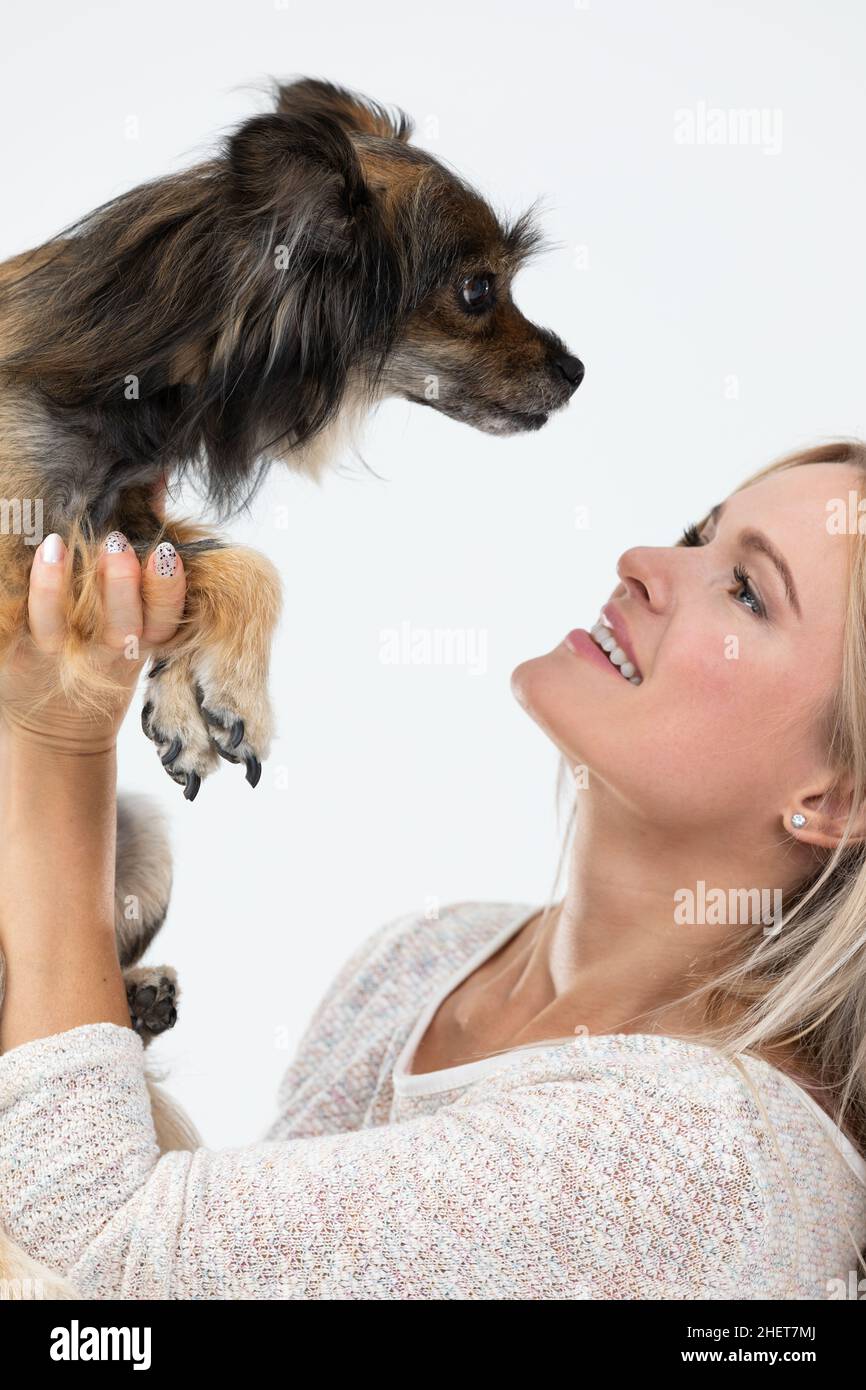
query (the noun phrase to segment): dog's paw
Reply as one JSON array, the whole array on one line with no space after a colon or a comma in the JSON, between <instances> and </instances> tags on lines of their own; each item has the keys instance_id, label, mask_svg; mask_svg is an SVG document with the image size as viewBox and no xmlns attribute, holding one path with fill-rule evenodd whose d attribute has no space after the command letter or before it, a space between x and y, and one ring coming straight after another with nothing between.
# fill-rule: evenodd
<instances>
[{"instance_id":1,"label":"dog's paw","mask_svg":"<svg viewBox=\"0 0 866 1390\"><path fill-rule=\"evenodd\" d=\"M126 969L124 974L129 1010L133 1029L147 1041L174 1026L177 1019L177 1000L179 996L176 973L171 967L164 966L152 967L145 966Z\"/></svg>"},{"instance_id":2,"label":"dog's paw","mask_svg":"<svg viewBox=\"0 0 866 1390\"><path fill-rule=\"evenodd\" d=\"M163 765L171 778L184 787L184 795L189 801L194 799L204 778L218 765L218 753L202 715L196 695L196 684L188 656L172 660L165 659L156 663L148 673L147 697L141 715L142 727L146 735L154 742Z\"/></svg>"},{"instance_id":3,"label":"dog's paw","mask_svg":"<svg viewBox=\"0 0 866 1390\"><path fill-rule=\"evenodd\" d=\"M266 687L256 688L252 681L245 685L237 669L221 669L220 663L205 659L197 666L196 699L213 744L220 756L231 763L244 763L246 780L255 788L260 779L263 761L269 752L272 729L272 716Z\"/></svg>"},{"instance_id":4,"label":"dog's paw","mask_svg":"<svg viewBox=\"0 0 866 1390\"><path fill-rule=\"evenodd\" d=\"M148 697L142 713L142 728L155 744L168 774L183 786L186 799L194 799L203 780L222 759L245 766L246 780L255 788L261 777L262 763L270 748L272 717L267 688L239 669L237 662L220 662L210 656L186 655L158 660L148 674Z\"/></svg>"}]
</instances>

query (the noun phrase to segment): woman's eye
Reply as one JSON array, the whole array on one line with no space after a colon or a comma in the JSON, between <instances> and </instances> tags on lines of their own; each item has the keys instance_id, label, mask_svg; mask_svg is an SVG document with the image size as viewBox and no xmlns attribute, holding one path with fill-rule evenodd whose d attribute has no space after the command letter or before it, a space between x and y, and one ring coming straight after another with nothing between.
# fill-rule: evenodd
<instances>
[{"instance_id":1,"label":"woman's eye","mask_svg":"<svg viewBox=\"0 0 866 1390\"><path fill-rule=\"evenodd\" d=\"M734 578L738 587L737 592L748 595L748 601L743 606L749 607L759 618L767 615L762 601L752 588L750 575L738 564L734 568Z\"/></svg>"},{"instance_id":2,"label":"woman's eye","mask_svg":"<svg viewBox=\"0 0 866 1390\"><path fill-rule=\"evenodd\" d=\"M683 530L680 544L687 546L699 546L705 544L695 524L689 524Z\"/></svg>"},{"instance_id":3,"label":"woman's eye","mask_svg":"<svg viewBox=\"0 0 866 1390\"><path fill-rule=\"evenodd\" d=\"M735 595L744 595L744 601L737 597L737 601L760 617L766 617L767 613L762 600L752 587L750 575L738 563L734 568L733 574L736 585ZM679 544L686 546L703 546L708 543L701 534L695 524L689 524L683 530Z\"/></svg>"},{"instance_id":4,"label":"woman's eye","mask_svg":"<svg viewBox=\"0 0 866 1390\"><path fill-rule=\"evenodd\" d=\"M464 303L471 308L477 308L488 299L492 290L492 278L484 275L476 275L467 278L463 281L460 292Z\"/></svg>"}]
</instances>

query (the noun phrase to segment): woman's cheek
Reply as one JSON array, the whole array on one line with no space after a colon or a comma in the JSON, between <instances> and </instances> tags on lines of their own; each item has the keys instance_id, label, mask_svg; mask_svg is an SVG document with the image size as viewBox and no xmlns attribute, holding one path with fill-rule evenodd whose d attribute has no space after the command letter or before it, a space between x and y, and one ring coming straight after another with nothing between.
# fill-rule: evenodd
<instances>
[{"instance_id":1,"label":"woman's cheek","mask_svg":"<svg viewBox=\"0 0 866 1390\"><path fill-rule=\"evenodd\" d=\"M695 645L687 654L666 662L664 672L656 671L646 689L644 709L653 730L652 747L657 755L684 758L695 772L706 772L721 755L730 754L737 745L751 745L754 728L755 694L747 666L741 659L727 657L716 647ZM771 694L768 690L761 699L764 705Z\"/></svg>"},{"instance_id":2,"label":"woman's cheek","mask_svg":"<svg viewBox=\"0 0 866 1390\"><path fill-rule=\"evenodd\" d=\"M717 701L728 707L741 701L745 704L755 696L756 684L763 685L766 668L749 642L736 633L726 633L710 641L705 639L690 645L674 663L673 678L678 688L689 692L690 709L696 714L702 705L710 712Z\"/></svg>"}]
</instances>

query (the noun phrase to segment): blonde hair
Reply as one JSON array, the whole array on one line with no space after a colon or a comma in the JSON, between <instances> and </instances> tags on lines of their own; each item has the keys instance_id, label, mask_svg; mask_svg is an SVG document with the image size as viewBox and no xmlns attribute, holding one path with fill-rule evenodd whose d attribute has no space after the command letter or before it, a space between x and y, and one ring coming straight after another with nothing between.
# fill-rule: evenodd
<instances>
[{"instance_id":1,"label":"blonde hair","mask_svg":"<svg viewBox=\"0 0 866 1390\"><path fill-rule=\"evenodd\" d=\"M748 930L738 944L736 960L728 959L705 981L675 1002L699 1007L704 1021L683 1040L712 1048L740 1072L772 1131L763 1102L741 1061L742 1054L757 1055L797 1043L838 1125L862 1155L866 1150L866 843L850 842L851 825L866 806L866 547L857 534L850 554L848 599L843 636L842 678L819 717L831 767L850 784L851 812L842 840L798 888L772 935L758 925ZM860 469L866 485L866 442L844 439L786 455L750 476L733 491L738 492L783 469L826 463L848 464ZM541 928L557 906L557 892L576 825L578 798L574 789L553 888L542 913ZM571 779L564 755L557 771L557 805L561 809L563 789ZM854 1254L866 1274L866 1261L849 1226ZM801 1210L787 1166L783 1161L795 1210ZM709 512L698 525L698 530L709 521Z\"/></svg>"}]
</instances>

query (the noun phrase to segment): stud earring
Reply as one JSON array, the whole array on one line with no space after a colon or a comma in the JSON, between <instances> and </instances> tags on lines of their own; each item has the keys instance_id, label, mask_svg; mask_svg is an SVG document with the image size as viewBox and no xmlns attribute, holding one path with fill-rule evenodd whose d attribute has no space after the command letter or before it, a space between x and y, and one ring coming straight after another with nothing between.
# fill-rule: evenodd
<instances>
[{"instance_id":1,"label":"stud earring","mask_svg":"<svg viewBox=\"0 0 866 1390\"><path fill-rule=\"evenodd\" d=\"M806 816L801 813L794 813L791 817L791 823L794 828L802 828L806 823Z\"/></svg>"}]
</instances>

